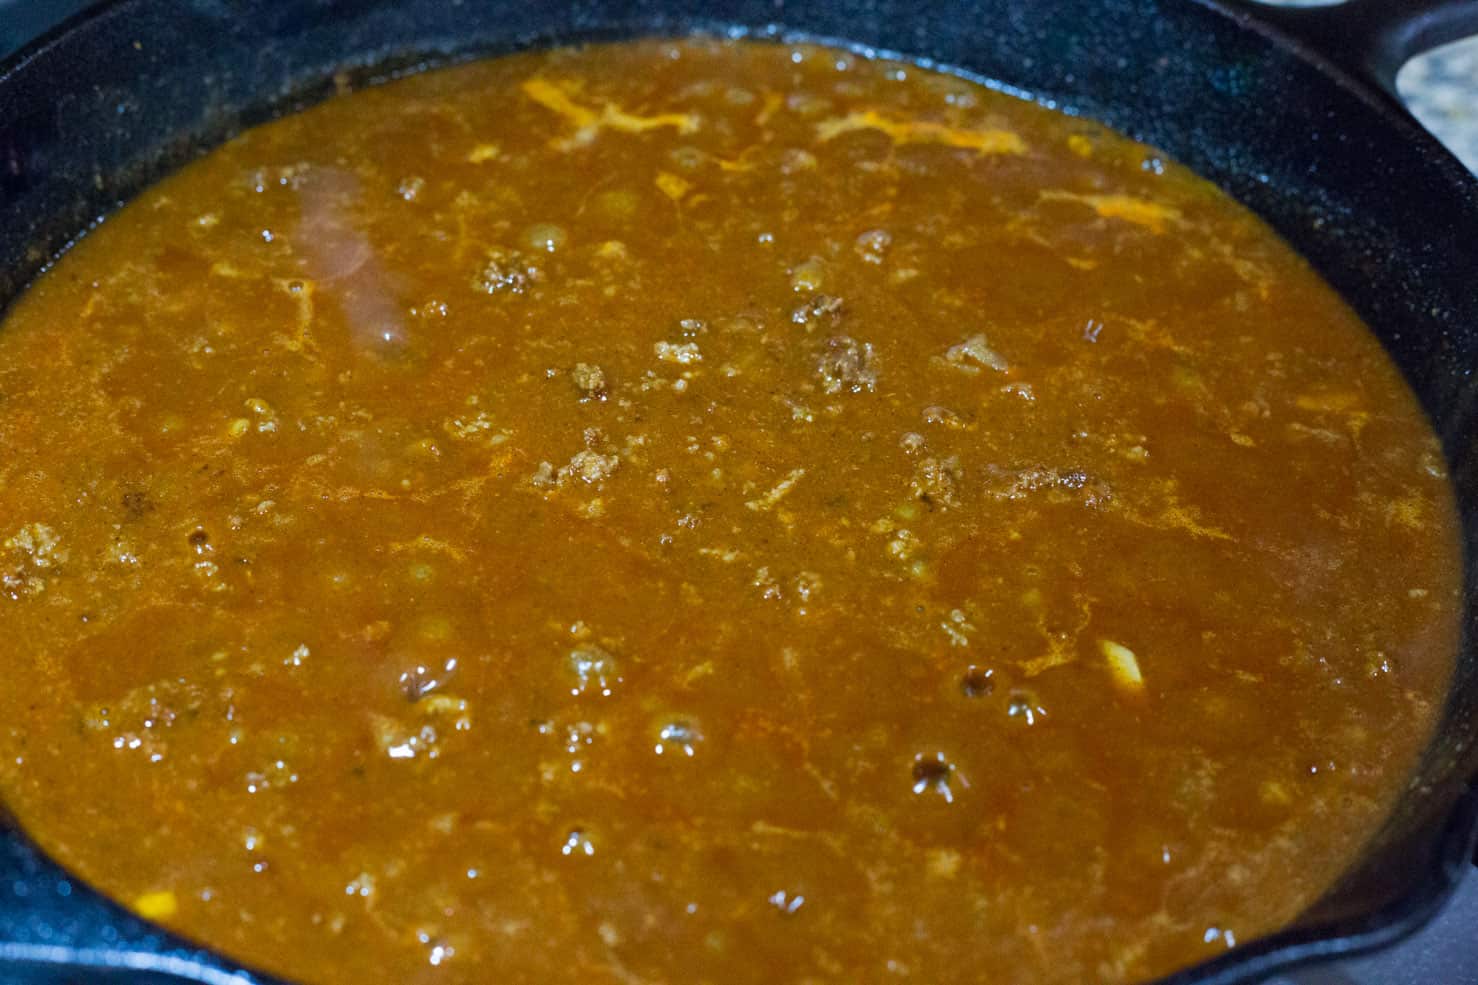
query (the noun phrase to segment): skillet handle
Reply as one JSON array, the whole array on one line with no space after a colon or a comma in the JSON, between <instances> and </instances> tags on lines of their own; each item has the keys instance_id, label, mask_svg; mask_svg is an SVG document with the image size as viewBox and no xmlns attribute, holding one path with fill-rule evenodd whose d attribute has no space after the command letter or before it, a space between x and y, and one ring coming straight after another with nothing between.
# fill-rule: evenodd
<instances>
[{"instance_id":1,"label":"skillet handle","mask_svg":"<svg viewBox=\"0 0 1478 985\"><path fill-rule=\"evenodd\" d=\"M1322 6L1276 6L1244 0L1223 0L1252 19L1270 25L1305 48L1357 80L1370 84L1397 100L1396 74L1406 61L1422 52L1478 33L1478 0L1354 0Z\"/></svg>"}]
</instances>

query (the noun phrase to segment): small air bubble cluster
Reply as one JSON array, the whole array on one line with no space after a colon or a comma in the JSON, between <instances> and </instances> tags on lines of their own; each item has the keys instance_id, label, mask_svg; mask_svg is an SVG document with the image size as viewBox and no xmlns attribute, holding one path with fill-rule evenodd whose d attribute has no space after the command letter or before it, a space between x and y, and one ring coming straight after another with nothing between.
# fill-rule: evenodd
<instances>
[{"instance_id":1,"label":"small air bubble cluster","mask_svg":"<svg viewBox=\"0 0 1478 985\"><path fill-rule=\"evenodd\" d=\"M805 896L798 894L788 893L784 890L779 890L767 897L769 904L785 915L794 915L805 903Z\"/></svg>"},{"instance_id":2,"label":"small air bubble cluster","mask_svg":"<svg viewBox=\"0 0 1478 985\"><path fill-rule=\"evenodd\" d=\"M567 233L562 227L549 223L536 223L528 228L524 234L525 243L529 248L538 252L554 253L563 247L567 239Z\"/></svg>"},{"instance_id":3,"label":"small air bubble cluster","mask_svg":"<svg viewBox=\"0 0 1478 985\"><path fill-rule=\"evenodd\" d=\"M1011 693L1007 708L1007 714L1009 718L1028 726L1033 726L1046 715L1046 710L1038 702L1036 698L1031 692L1023 690L1016 690Z\"/></svg>"},{"instance_id":4,"label":"small air bubble cluster","mask_svg":"<svg viewBox=\"0 0 1478 985\"><path fill-rule=\"evenodd\" d=\"M954 799L953 783L962 787L968 786L963 777L958 774L955 766L940 751L930 754L919 754L915 756L911 773L912 779L912 790L915 795L933 794L939 796L947 803L952 803Z\"/></svg>"},{"instance_id":5,"label":"small air bubble cluster","mask_svg":"<svg viewBox=\"0 0 1478 985\"><path fill-rule=\"evenodd\" d=\"M892 244L893 238L889 232L883 229L872 229L859 235L854 242L854 251L860 259L869 264L878 265L883 263L887 253Z\"/></svg>"},{"instance_id":6,"label":"small air bubble cluster","mask_svg":"<svg viewBox=\"0 0 1478 985\"><path fill-rule=\"evenodd\" d=\"M994 672L991 668L982 668L972 665L967 670L961 679L960 686L962 693L968 698L978 698L988 696L995 691Z\"/></svg>"},{"instance_id":7,"label":"small air bubble cluster","mask_svg":"<svg viewBox=\"0 0 1478 985\"><path fill-rule=\"evenodd\" d=\"M567 857L587 857L595 855L595 846L589 835L585 830L577 828L571 830L566 837L560 848L561 854Z\"/></svg>"},{"instance_id":8,"label":"small air bubble cluster","mask_svg":"<svg viewBox=\"0 0 1478 985\"><path fill-rule=\"evenodd\" d=\"M1220 941L1226 948L1230 949L1236 947L1236 940L1235 933L1230 929L1212 926L1205 929L1203 936L1203 943L1212 944Z\"/></svg>"},{"instance_id":9,"label":"small air bubble cluster","mask_svg":"<svg viewBox=\"0 0 1478 985\"><path fill-rule=\"evenodd\" d=\"M398 690L408 701L415 702L430 694L446 683L456 670L458 662L454 656L442 662L440 666L418 663L400 674L398 680Z\"/></svg>"},{"instance_id":10,"label":"small air bubble cluster","mask_svg":"<svg viewBox=\"0 0 1478 985\"><path fill-rule=\"evenodd\" d=\"M594 743L596 728L591 722L581 721L566 726L564 731L565 749L571 758L570 771L575 774L582 771L584 767L584 761L581 757L586 749Z\"/></svg>"},{"instance_id":11,"label":"small air bubble cluster","mask_svg":"<svg viewBox=\"0 0 1478 985\"><path fill-rule=\"evenodd\" d=\"M611 695L615 686L621 682L615 657L609 652L596 644L585 643L577 646L569 652L568 663L575 680L570 692L574 697L590 693L607 697Z\"/></svg>"},{"instance_id":12,"label":"small air bubble cluster","mask_svg":"<svg viewBox=\"0 0 1478 985\"><path fill-rule=\"evenodd\" d=\"M672 755L690 758L695 755L697 746L702 740L702 734L693 722L683 719L675 719L666 723L659 728L653 751L658 755Z\"/></svg>"},{"instance_id":13,"label":"small air bubble cluster","mask_svg":"<svg viewBox=\"0 0 1478 985\"><path fill-rule=\"evenodd\" d=\"M444 964L455 954L455 949L452 945L442 938L425 929L421 929L416 932L417 941L426 949L428 963L434 967Z\"/></svg>"}]
</instances>

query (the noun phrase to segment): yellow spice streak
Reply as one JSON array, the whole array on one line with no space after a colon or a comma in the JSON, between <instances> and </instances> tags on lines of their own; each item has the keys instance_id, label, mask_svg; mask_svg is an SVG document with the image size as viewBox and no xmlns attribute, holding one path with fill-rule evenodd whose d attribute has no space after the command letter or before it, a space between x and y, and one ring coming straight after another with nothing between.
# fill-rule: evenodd
<instances>
[{"instance_id":1,"label":"yellow spice streak","mask_svg":"<svg viewBox=\"0 0 1478 985\"><path fill-rule=\"evenodd\" d=\"M819 141L827 142L843 134L857 130L872 129L881 131L896 143L932 143L973 150L981 154L1024 154L1027 148L1024 141L1013 131L991 129L976 130L929 121L894 120L870 109L822 121L816 126Z\"/></svg>"},{"instance_id":2,"label":"yellow spice streak","mask_svg":"<svg viewBox=\"0 0 1478 985\"><path fill-rule=\"evenodd\" d=\"M784 98L780 93L773 91L766 91L762 97L762 107L754 122L756 126L766 126L773 115L784 103Z\"/></svg>"},{"instance_id":3,"label":"yellow spice streak","mask_svg":"<svg viewBox=\"0 0 1478 985\"><path fill-rule=\"evenodd\" d=\"M411 540L391 543L388 550L393 554L398 554L406 552L428 552L439 553L450 557L457 561L465 561L468 553L448 541L423 534Z\"/></svg>"},{"instance_id":4,"label":"yellow spice streak","mask_svg":"<svg viewBox=\"0 0 1478 985\"><path fill-rule=\"evenodd\" d=\"M1067 644L1055 638L1049 638L1047 651L1040 656L1020 661L1016 665L1018 670L1028 679L1036 677L1045 672L1076 661L1076 655Z\"/></svg>"},{"instance_id":5,"label":"yellow spice streak","mask_svg":"<svg viewBox=\"0 0 1478 985\"><path fill-rule=\"evenodd\" d=\"M666 195L674 201L679 201L691 189L691 183L677 175L664 171L658 173L655 182L658 188Z\"/></svg>"},{"instance_id":6,"label":"yellow spice streak","mask_svg":"<svg viewBox=\"0 0 1478 985\"><path fill-rule=\"evenodd\" d=\"M1385 516L1388 525L1397 525L1413 530L1419 530L1427 526L1427 502L1419 495L1409 495L1404 497L1390 500L1385 506Z\"/></svg>"},{"instance_id":7,"label":"yellow spice streak","mask_svg":"<svg viewBox=\"0 0 1478 985\"><path fill-rule=\"evenodd\" d=\"M1117 642L1104 639L1099 642L1100 649L1117 684L1132 691L1141 690L1144 685L1142 673L1135 654L1127 647Z\"/></svg>"},{"instance_id":8,"label":"yellow spice streak","mask_svg":"<svg viewBox=\"0 0 1478 985\"><path fill-rule=\"evenodd\" d=\"M600 117L595 112L574 102L561 88L545 79L534 77L524 81L521 86L523 92L531 99L540 105L566 118L578 128L587 128L597 125Z\"/></svg>"},{"instance_id":9,"label":"yellow spice streak","mask_svg":"<svg viewBox=\"0 0 1478 985\"><path fill-rule=\"evenodd\" d=\"M1091 620L1091 610L1086 600L1080 596L1075 599L1077 618L1075 624L1070 631L1061 633L1055 632L1049 626L1046 612L1037 605L1036 623L1038 631L1046 642L1046 651L1039 656L1018 662L1017 668L1028 680L1048 671L1075 662L1078 658L1078 639Z\"/></svg>"},{"instance_id":10,"label":"yellow spice streak","mask_svg":"<svg viewBox=\"0 0 1478 985\"><path fill-rule=\"evenodd\" d=\"M1318 391L1301 394L1295 398L1295 404L1299 409L1308 411L1342 413L1350 411L1360 406L1363 398L1359 392L1348 390L1338 390L1336 391Z\"/></svg>"},{"instance_id":11,"label":"yellow spice streak","mask_svg":"<svg viewBox=\"0 0 1478 985\"><path fill-rule=\"evenodd\" d=\"M754 166L753 162L747 159L756 148L750 147L733 160L713 157L713 161L721 170L729 172L742 172L752 170Z\"/></svg>"},{"instance_id":12,"label":"yellow spice streak","mask_svg":"<svg viewBox=\"0 0 1478 985\"><path fill-rule=\"evenodd\" d=\"M314 282L306 280L295 280L273 279L276 286L291 297L295 304L295 321L294 332L291 337L279 335L277 340L291 352L316 351L317 345L312 332L312 325L315 317Z\"/></svg>"},{"instance_id":13,"label":"yellow spice streak","mask_svg":"<svg viewBox=\"0 0 1478 985\"><path fill-rule=\"evenodd\" d=\"M1156 519L1146 521L1136 517L1130 518L1144 525L1164 530L1179 530L1195 537L1213 540L1230 541L1234 539L1229 533L1218 528L1201 523L1194 511L1177 504L1172 504L1162 511Z\"/></svg>"},{"instance_id":14,"label":"yellow spice streak","mask_svg":"<svg viewBox=\"0 0 1478 985\"><path fill-rule=\"evenodd\" d=\"M1102 217L1120 219L1146 228L1156 233L1164 233L1167 222L1179 222L1182 216L1181 212L1173 207L1133 196L1121 194L1087 195L1057 190L1040 192L1041 199L1058 201L1063 200L1078 201L1094 209Z\"/></svg>"},{"instance_id":15,"label":"yellow spice streak","mask_svg":"<svg viewBox=\"0 0 1478 985\"><path fill-rule=\"evenodd\" d=\"M683 133L693 132L699 126L695 115L683 113L666 113L644 116L628 113L613 103L604 103L600 112L574 102L563 88L544 78L532 77L522 83L521 88L526 96L543 107L566 118L577 130L570 142L578 144L589 143L602 128L634 133L665 127L672 127Z\"/></svg>"},{"instance_id":16,"label":"yellow spice streak","mask_svg":"<svg viewBox=\"0 0 1478 985\"><path fill-rule=\"evenodd\" d=\"M476 145L469 153L466 159L469 163L478 164L497 159L501 152L499 145L490 143Z\"/></svg>"},{"instance_id":17,"label":"yellow spice streak","mask_svg":"<svg viewBox=\"0 0 1478 985\"><path fill-rule=\"evenodd\" d=\"M167 890L144 893L135 899L133 908L138 915L150 920L159 920L166 919L175 915L178 909L178 902L174 892Z\"/></svg>"}]
</instances>

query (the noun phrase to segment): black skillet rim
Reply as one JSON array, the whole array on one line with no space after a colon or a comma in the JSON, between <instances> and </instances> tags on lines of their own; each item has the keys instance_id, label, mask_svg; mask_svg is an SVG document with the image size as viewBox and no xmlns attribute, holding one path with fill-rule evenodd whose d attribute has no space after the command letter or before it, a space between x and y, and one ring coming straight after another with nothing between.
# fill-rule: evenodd
<instances>
[{"instance_id":1,"label":"black skillet rim","mask_svg":"<svg viewBox=\"0 0 1478 985\"><path fill-rule=\"evenodd\" d=\"M1384 947L1414 932L1438 910L1465 873L1478 831L1478 776L1473 776L1451 805L1423 874L1410 893L1375 911L1308 926L1297 926L1242 945L1222 957L1162 978L1157 985L1185 985L1242 981L1330 956L1357 954ZM1241 0L1186 0L1191 4L1233 21L1234 27L1258 36L1263 43L1290 51L1379 116L1390 135L1415 146L1446 178L1455 194L1478 206L1478 181L1395 101L1370 82L1358 78L1305 41L1294 39ZM652 33L694 33L757 37L782 41L806 40L878 54L940 69L992 85L1070 113L1098 117L1097 107L1081 110L1035 93L983 78L980 74L928 59L771 24L734 31L727 23L687 19L679 32L666 20L646 28ZM134 175L128 195L106 207L109 211L192 156L219 144L230 133L317 102L331 90L328 76L313 83L251 105L234 126L216 126L193 138L181 157L166 148L149 165L142 181ZM447 53L426 45L398 55L379 52L344 63L357 89L411 71L457 62L486 53L485 47ZM57 25L0 62L0 85L85 25L106 19L145 0L102 0ZM605 36L597 30L586 36L561 33L539 37L517 37L497 51L564 42L631 36L624 24ZM17 288L17 294L97 222L86 223ZM9 824L5 836L23 839L28 849L66 881L75 878L40 853L20 830ZM120 966L103 947L85 964L96 969L148 968L128 961ZM155 929L162 947L155 955L197 950L169 933ZM223 969L221 980L278 981L225 960L228 967L245 972L251 979L238 979ZM110 902L119 917L153 928ZM152 968L168 974L168 960ZM205 955L214 961L223 957L206 948ZM0 945L0 959L6 956L6 945Z\"/></svg>"}]
</instances>

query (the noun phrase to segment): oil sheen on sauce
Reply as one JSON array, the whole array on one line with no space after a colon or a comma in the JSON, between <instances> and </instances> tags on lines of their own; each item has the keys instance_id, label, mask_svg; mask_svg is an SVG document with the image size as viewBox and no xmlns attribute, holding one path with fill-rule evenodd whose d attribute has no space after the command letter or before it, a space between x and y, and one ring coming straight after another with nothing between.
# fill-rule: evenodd
<instances>
[{"instance_id":1,"label":"oil sheen on sauce","mask_svg":"<svg viewBox=\"0 0 1478 985\"><path fill-rule=\"evenodd\" d=\"M1153 149L953 76L827 49L686 39L521 54L399 79L250 131L149 191L87 236L12 309L0 337L0 790L10 810L54 857L137 912L261 968L309 983L1106 983L1144 980L1232 948L1288 922L1336 878L1383 819L1429 733L1457 648L1455 510L1437 442L1397 372L1359 320L1259 220Z\"/></svg>"}]
</instances>

